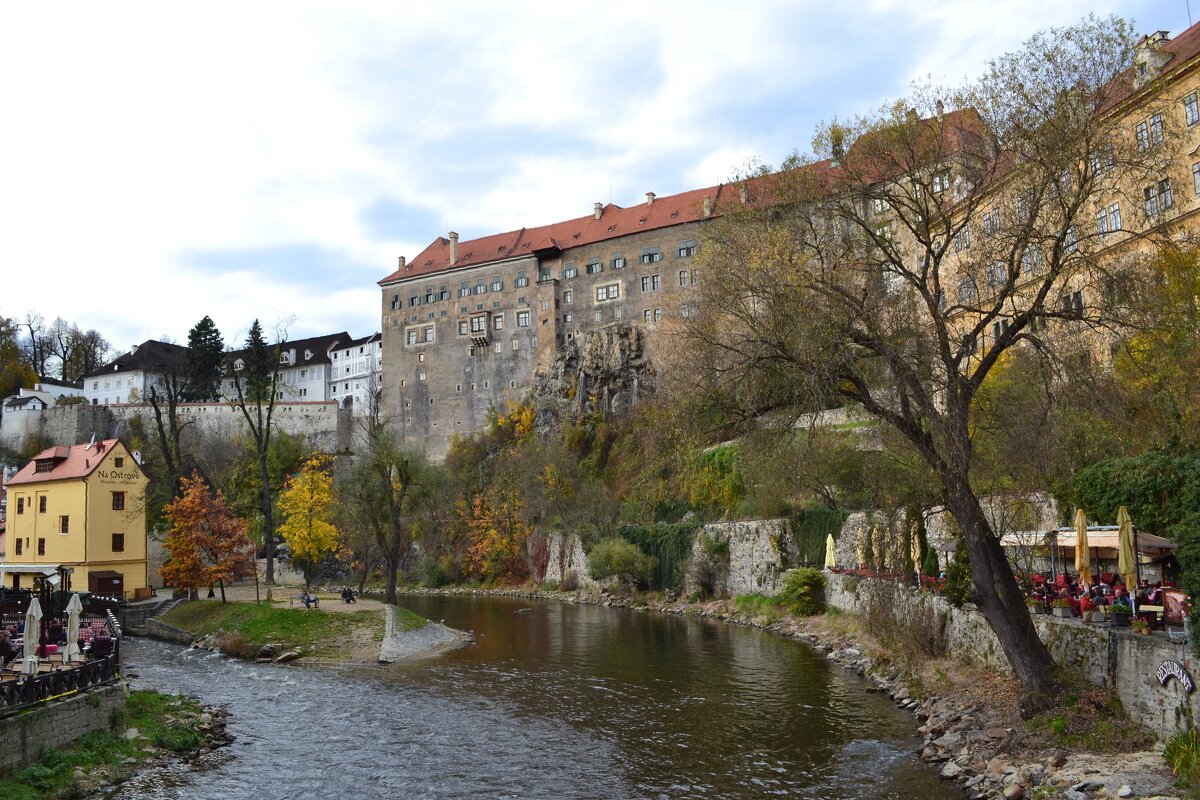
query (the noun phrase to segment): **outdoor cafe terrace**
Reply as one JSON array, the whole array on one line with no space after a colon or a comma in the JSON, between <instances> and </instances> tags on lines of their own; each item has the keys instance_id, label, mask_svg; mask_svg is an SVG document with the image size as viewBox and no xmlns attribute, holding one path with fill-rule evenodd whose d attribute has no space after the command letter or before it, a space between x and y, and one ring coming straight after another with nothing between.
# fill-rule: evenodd
<instances>
[{"instance_id":1,"label":"outdoor cafe terrace","mask_svg":"<svg viewBox=\"0 0 1200 800\"><path fill-rule=\"evenodd\" d=\"M0 716L6 716L33 704L70 695L118 679L119 672L120 627L112 611L101 603L80 603L77 612L78 630L71 649L67 640L71 622L68 610L55 608L35 621L29 615L29 605L36 602L35 612L42 605L31 593L8 591L0 601Z\"/></svg>"}]
</instances>

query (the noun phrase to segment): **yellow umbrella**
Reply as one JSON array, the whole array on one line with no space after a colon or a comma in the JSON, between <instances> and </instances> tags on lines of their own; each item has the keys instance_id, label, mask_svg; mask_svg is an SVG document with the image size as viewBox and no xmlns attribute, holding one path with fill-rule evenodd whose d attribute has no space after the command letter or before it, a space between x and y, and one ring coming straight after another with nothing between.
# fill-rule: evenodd
<instances>
[{"instance_id":1,"label":"yellow umbrella","mask_svg":"<svg viewBox=\"0 0 1200 800\"><path fill-rule=\"evenodd\" d=\"M1076 527L1077 539L1075 557L1075 567L1082 582L1090 585L1092 580L1088 542L1086 515L1082 509L1078 509L1076 515Z\"/></svg>"},{"instance_id":2,"label":"yellow umbrella","mask_svg":"<svg viewBox=\"0 0 1200 800\"><path fill-rule=\"evenodd\" d=\"M832 569L836 566L835 545L834 537L830 533L827 537L825 560L825 567L828 569Z\"/></svg>"},{"instance_id":3,"label":"yellow umbrella","mask_svg":"<svg viewBox=\"0 0 1200 800\"><path fill-rule=\"evenodd\" d=\"M1126 587L1132 597L1137 589L1137 569L1136 555L1134 551L1132 529L1132 520L1125 506L1121 506L1118 511L1117 520L1119 526L1118 571L1125 579Z\"/></svg>"}]
</instances>

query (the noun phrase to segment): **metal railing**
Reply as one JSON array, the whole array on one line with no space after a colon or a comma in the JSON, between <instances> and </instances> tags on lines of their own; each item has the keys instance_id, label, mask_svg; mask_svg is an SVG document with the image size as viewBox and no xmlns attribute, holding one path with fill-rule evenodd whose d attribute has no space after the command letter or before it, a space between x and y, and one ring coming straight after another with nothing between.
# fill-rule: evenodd
<instances>
[{"instance_id":1,"label":"metal railing","mask_svg":"<svg viewBox=\"0 0 1200 800\"><path fill-rule=\"evenodd\" d=\"M51 671L28 675L18 675L14 679L0 681L0 717L7 716L37 704L87 691L93 688L114 682L120 677L120 650L121 628L111 610L107 610L104 618L111 637L112 649L109 654L78 663L62 665Z\"/></svg>"}]
</instances>

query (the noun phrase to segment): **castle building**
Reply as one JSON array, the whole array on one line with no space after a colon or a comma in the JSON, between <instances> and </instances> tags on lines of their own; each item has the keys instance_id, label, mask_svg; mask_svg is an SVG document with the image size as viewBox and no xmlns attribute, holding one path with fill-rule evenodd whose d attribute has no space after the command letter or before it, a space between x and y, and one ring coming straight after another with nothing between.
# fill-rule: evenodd
<instances>
[{"instance_id":1,"label":"castle building","mask_svg":"<svg viewBox=\"0 0 1200 800\"><path fill-rule=\"evenodd\" d=\"M629 208L596 203L591 215L549 225L463 240L454 232L437 239L410 262L401 257L396 271L379 282L382 290L383 414L405 441L440 459L456 436L466 436L486 428L489 412L525 398L535 373L548 367L562 350L589 333L637 328L656 333L668 320L692 313L687 294L700 278L694 262L703 221L711 216L729 187L717 186L660 198L649 192L644 203Z\"/></svg>"}]
</instances>

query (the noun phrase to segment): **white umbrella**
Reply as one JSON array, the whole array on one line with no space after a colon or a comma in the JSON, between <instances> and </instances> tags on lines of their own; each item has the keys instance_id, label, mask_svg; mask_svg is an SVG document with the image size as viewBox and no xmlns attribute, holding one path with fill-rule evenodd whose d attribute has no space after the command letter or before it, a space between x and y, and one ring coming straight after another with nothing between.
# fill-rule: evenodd
<instances>
[{"instance_id":1,"label":"white umbrella","mask_svg":"<svg viewBox=\"0 0 1200 800\"><path fill-rule=\"evenodd\" d=\"M78 593L73 593L67 607L68 615L67 642L63 658L64 662L69 662L80 655L78 642L79 634L80 615L83 609L81 601Z\"/></svg>"},{"instance_id":2,"label":"white umbrella","mask_svg":"<svg viewBox=\"0 0 1200 800\"><path fill-rule=\"evenodd\" d=\"M37 671L38 658L37 653L40 637L40 622L43 615L38 598L32 597L25 618L24 643L24 657L23 672L31 674Z\"/></svg>"}]
</instances>

